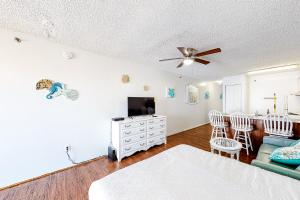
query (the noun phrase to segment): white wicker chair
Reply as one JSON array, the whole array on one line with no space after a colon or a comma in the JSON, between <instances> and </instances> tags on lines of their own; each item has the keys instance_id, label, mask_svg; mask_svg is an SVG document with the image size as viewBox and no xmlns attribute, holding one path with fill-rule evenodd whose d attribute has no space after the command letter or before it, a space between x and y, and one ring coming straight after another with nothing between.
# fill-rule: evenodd
<instances>
[{"instance_id":1,"label":"white wicker chair","mask_svg":"<svg viewBox=\"0 0 300 200\"><path fill-rule=\"evenodd\" d=\"M209 120L212 127L212 130L211 139L215 137L223 137L227 138L226 131L226 126L224 120L224 118L221 112L215 110L211 110L208 115L209 116Z\"/></svg>"},{"instance_id":2,"label":"white wicker chair","mask_svg":"<svg viewBox=\"0 0 300 200\"><path fill-rule=\"evenodd\" d=\"M243 148L246 149L247 155L249 155L249 146L252 151L253 151L253 149L250 135L253 128L251 125L250 117L244 113L238 112L230 115L230 120L232 129L235 131L234 137L234 141L235 140L239 141L242 140Z\"/></svg>"},{"instance_id":3,"label":"white wicker chair","mask_svg":"<svg viewBox=\"0 0 300 200\"><path fill-rule=\"evenodd\" d=\"M287 115L269 114L264 119L264 125L265 133L269 134L270 135L284 137L292 137L293 135L292 128L293 130L293 124L291 120Z\"/></svg>"}]
</instances>

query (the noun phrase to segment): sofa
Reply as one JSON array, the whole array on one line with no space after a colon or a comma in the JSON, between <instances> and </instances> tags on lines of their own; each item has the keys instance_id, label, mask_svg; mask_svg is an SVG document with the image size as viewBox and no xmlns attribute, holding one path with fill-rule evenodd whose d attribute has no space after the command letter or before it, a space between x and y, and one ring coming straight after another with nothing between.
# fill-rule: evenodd
<instances>
[{"instance_id":1,"label":"sofa","mask_svg":"<svg viewBox=\"0 0 300 200\"><path fill-rule=\"evenodd\" d=\"M263 139L263 144L260 146L257 157L256 159L252 160L251 165L276 173L290 177L295 179L300 180L300 165L298 166L287 165L271 161L269 158L269 156L276 148L290 146L292 142L296 141L291 139L290 139L271 136L265 136Z\"/></svg>"}]
</instances>

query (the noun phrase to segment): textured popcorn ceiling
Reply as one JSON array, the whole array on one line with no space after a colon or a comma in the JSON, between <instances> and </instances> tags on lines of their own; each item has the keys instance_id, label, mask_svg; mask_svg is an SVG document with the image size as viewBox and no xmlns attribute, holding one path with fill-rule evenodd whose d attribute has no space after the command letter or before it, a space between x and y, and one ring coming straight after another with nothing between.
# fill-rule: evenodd
<instances>
[{"instance_id":1,"label":"textured popcorn ceiling","mask_svg":"<svg viewBox=\"0 0 300 200\"><path fill-rule=\"evenodd\" d=\"M45 28L51 39L58 42L92 51L104 55L137 61L148 65L180 74L197 77L203 80L215 80L227 75L237 74L254 68L295 63L300 63L300 0L294 0L251 0L245 1L219 0L140 0L27 0L0 0L0 28L34 34L41 37L45 37ZM206 58L212 63L208 65L195 64L176 69L177 61L159 63L158 60L162 58L177 57L181 54L175 49L179 46L193 47L201 51L212 48L219 47L224 51L220 54L216 54Z\"/></svg>"}]
</instances>

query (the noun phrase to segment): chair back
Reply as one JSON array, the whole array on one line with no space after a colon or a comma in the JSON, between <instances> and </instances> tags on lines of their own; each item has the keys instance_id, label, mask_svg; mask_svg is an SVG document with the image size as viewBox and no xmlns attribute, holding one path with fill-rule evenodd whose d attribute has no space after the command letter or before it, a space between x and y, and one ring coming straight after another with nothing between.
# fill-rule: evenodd
<instances>
[{"instance_id":1,"label":"chair back","mask_svg":"<svg viewBox=\"0 0 300 200\"><path fill-rule=\"evenodd\" d=\"M293 124L291 120L287 115L269 114L264 119L264 125L265 133L267 133L270 135L280 136L287 137L292 137L293 135L292 128L293 130Z\"/></svg>"},{"instance_id":2,"label":"chair back","mask_svg":"<svg viewBox=\"0 0 300 200\"><path fill-rule=\"evenodd\" d=\"M223 114L220 112L216 110L211 110L208 115L209 117L209 119L211 126L216 127L223 127L225 126Z\"/></svg>"},{"instance_id":3,"label":"chair back","mask_svg":"<svg viewBox=\"0 0 300 200\"><path fill-rule=\"evenodd\" d=\"M249 130L251 129L251 125L250 118L249 116L241 112L238 112L234 113L230 115L230 119L231 127L236 130Z\"/></svg>"}]
</instances>

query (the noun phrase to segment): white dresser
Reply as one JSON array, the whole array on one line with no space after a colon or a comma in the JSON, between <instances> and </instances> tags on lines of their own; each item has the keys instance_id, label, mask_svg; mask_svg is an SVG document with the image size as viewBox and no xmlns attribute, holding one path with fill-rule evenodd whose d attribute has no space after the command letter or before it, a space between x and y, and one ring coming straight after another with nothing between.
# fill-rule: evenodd
<instances>
[{"instance_id":1,"label":"white dresser","mask_svg":"<svg viewBox=\"0 0 300 200\"><path fill-rule=\"evenodd\" d=\"M166 120L166 116L162 116L156 115L156 117L149 116L126 118L122 121L112 121L112 143L116 150L116 155L119 162L123 158L131 155L138 151L144 150L148 150L150 147L164 143L166 144Z\"/></svg>"}]
</instances>

